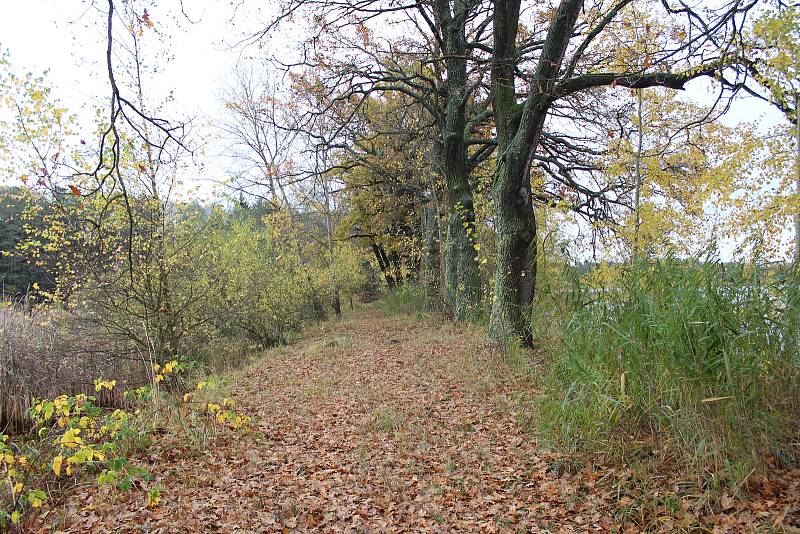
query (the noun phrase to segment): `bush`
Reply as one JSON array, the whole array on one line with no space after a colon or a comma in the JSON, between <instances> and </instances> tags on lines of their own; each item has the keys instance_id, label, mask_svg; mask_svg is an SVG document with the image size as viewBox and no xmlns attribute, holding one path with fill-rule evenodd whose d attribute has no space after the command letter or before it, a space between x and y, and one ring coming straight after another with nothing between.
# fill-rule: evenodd
<instances>
[{"instance_id":1,"label":"bush","mask_svg":"<svg viewBox=\"0 0 800 534\"><path fill-rule=\"evenodd\" d=\"M576 287L571 293L571 305L548 325L558 331L546 377L547 394L539 413L546 435L569 449L613 450L619 443L630 443L644 436L692 469L709 474L708 481L724 482L736 490L754 470L770 462L788 466L798 463L798 421L800 417L800 360L798 356L799 290L797 273L771 272L761 265L723 264L717 261L681 261L669 259L623 269L617 283L602 288ZM544 323L541 311L533 324L540 333Z\"/></svg>"},{"instance_id":2,"label":"bush","mask_svg":"<svg viewBox=\"0 0 800 534\"><path fill-rule=\"evenodd\" d=\"M162 363L178 357L201 360L211 339L245 340L247 345L271 346L282 342L309 323L323 318L362 287L366 276L362 267L364 253L347 244L337 244L331 252L303 227L315 214L290 214L278 211L265 215L259 210L199 206L191 203L162 200L145 192L129 198L133 227L123 204L106 204L97 199L70 199L72 203L51 212L44 209L54 203L38 194L30 193L30 219L41 220L40 226L31 226L15 252L20 259L36 265L44 257L53 259L54 291L37 290L37 297L66 309L75 321L99 335L138 351L145 360ZM102 233L82 221L96 219L105 212L106 227Z\"/></svg>"},{"instance_id":3,"label":"bush","mask_svg":"<svg viewBox=\"0 0 800 534\"><path fill-rule=\"evenodd\" d=\"M300 239L291 236L298 234L280 213L266 218L263 222L250 219L237 220L217 227L208 240L213 243L214 253L206 260L208 274L203 282L213 299L205 309L212 315L205 323L201 345L217 338L235 339L244 338L264 346L270 346L286 342L287 336L295 333L312 321L324 319L331 310L336 310L341 300L347 300L359 291L366 278L362 265L363 253L346 244L338 244L331 255L317 245L306 246Z\"/></svg>"},{"instance_id":4,"label":"bush","mask_svg":"<svg viewBox=\"0 0 800 534\"><path fill-rule=\"evenodd\" d=\"M152 481L148 471L126 457L140 445L149 443L149 434L163 422L175 432L179 425L186 436L201 433L208 435L222 430L245 431L250 423L250 417L239 412L230 398L219 399L218 381L212 377L195 384L183 395L181 403L162 390L161 384L182 382L180 375L187 367L175 360L162 366L155 364L150 370L151 382L138 388L123 390L115 380L94 379L94 393L117 392L126 399L126 409L105 410L98 406L96 394L59 395L52 400L34 399L28 413L34 426L29 433L12 436L0 430L0 470L4 477L0 490L0 531L22 522L25 513L40 507L55 494L62 496L79 485L92 483L121 490L146 489L148 505L158 504L161 488L146 483Z\"/></svg>"}]
</instances>

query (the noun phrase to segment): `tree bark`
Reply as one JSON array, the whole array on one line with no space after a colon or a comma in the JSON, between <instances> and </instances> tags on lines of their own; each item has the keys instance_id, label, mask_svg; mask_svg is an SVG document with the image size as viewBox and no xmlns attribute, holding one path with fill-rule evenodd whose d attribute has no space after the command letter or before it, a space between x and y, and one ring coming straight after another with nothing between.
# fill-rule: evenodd
<instances>
[{"instance_id":1,"label":"tree bark","mask_svg":"<svg viewBox=\"0 0 800 534\"><path fill-rule=\"evenodd\" d=\"M548 109L554 97L556 79L579 13L583 4L583 0L563 0L555 14L547 35L531 84L531 90L522 105L517 103L515 76L516 42L521 4L521 0L496 0L493 23L494 49L492 68L492 88L497 129L498 163L493 185L496 213L497 255L494 292L490 322L490 337L500 341L516 338L529 347L533 342L527 315L534 299L536 271L536 230L529 173L532 157L539 143Z\"/></svg>"},{"instance_id":2,"label":"tree bark","mask_svg":"<svg viewBox=\"0 0 800 534\"><path fill-rule=\"evenodd\" d=\"M437 211L434 204L430 202L420 206L421 218L421 223L423 234L423 250L421 266L421 281L425 289L426 295L431 299L436 298L439 286L438 282L439 276L439 255L440 255L438 234L437 229Z\"/></svg>"},{"instance_id":3,"label":"tree bark","mask_svg":"<svg viewBox=\"0 0 800 534\"><path fill-rule=\"evenodd\" d=\"M475 217L472 190L469 181L471 171L466 148L466 117L468 100L466 24L469 6L465 3L455 2L452 11L449 0L438 0L436 4L436 17L442 31L447 79L444 84L446 104L441 122L443 161L443 171L447 186L447 238L445 272L445 297L452 307L454 316L458 321L475 317L480 311L481 284L472 234L475 229Z\"/></svg>"},{"instance_id":4,"label":"tree bark","mask_svg":"<svg viewBox=\"0 0 800 534\"><path fill-rule=\"evenodd\" d=\"M533 344L526 312L533 302L536 274L536 225L531 198L527 169L506 158L499 162L494 190L496 209L497 252L494 293L490 322L490 336L494 339L503 341L513 337L520 338L525 346Z\"/></svg>"},{"instance_id":5,"label":"tree bark","mask_svg":"<svg viewBox=\"0 0 800 534\"><path fill-rule=\"evenodd\" d=\"M439 197L439 178L444 175L443 164L444 158L440 132L431 141L429 184L431 199L425 205L423 209L423 228L425 240L425 252L426 262L423 271L430 300L434 301L443 295L445 284L445 255L442 251L442 247L445 242L446 231L443 231L442 224L443 215Z\"/></svg>"}]
</instances>

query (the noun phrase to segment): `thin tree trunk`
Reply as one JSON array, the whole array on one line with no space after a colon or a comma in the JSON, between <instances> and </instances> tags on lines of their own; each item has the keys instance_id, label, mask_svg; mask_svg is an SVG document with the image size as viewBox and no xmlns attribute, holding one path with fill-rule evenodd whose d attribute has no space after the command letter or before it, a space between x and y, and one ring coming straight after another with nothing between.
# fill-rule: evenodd
<instances>
[{"instance_id":1,"label":"thin tree trunk","mask_svg":"<svg viewBox=\"0 0 800 534\"><path fill-rule=\"evenodd\" d=\"M326 228L326 235L329 265L331 272L331 289L332 293L331 300L331 305L337 317L341 316L341 306L338 283L336 278L333 235L333 223L331 210L330 193L327 181L323 175L319 177L323 189L324 205L324 213ZM323 168L327 167L327 151L323 148L322 161Z\"/></svg>"},{"instance_id":2,"label":"thin tree trunk","mask_svg":"<svg viewBox=\"0 0 800 534\"><path fill-rule=\"evenodd\" d=\"M800 94L795 95L795 115L796 137L795 185L795 190L796 194L800 195ZM794 264L800 265L800 206L795 211L794 217L795 237Z\"/></svg>"},{"instance_id":3,"label":"thin tree trunk","mask_svg":"<svg viewBox=\"0 0 800 534\"><path fill-rule=\"evenodd\" d=\"M641 170L641 166L643 143L643 112L642 89L637 89L637 125L638 131L637 148L635 164L635 187L634 210L634 231L632 249L632 259L634 263L638 258L639 246L640 208L640 198L642 181Z\"/></svg>"},{"instance_id":4,"label":"thin tree trunk","mask_svg":"<svg viewBox=\"0 0 800 534\"><path fill-rule=\"evenodd\" d=\"M288 197L283 184L278 179L278 186L291 223L294 224L295 220L294 211Z\"/></svg>"}]
</instances>

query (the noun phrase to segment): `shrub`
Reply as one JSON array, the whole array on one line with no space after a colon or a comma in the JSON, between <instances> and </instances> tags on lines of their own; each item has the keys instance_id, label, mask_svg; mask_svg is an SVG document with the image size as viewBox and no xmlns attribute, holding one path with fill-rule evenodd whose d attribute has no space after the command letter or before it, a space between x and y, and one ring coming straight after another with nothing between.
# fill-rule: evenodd
<instances>
[{"instance_id":1,"label":"shrub","mask_svg":"<svg viewBox=\"0 0 800 534\"><path fill-rule=\"evenodd\" d=\"M331 254L317 245L307 246L284 227L292 223L283 219L282 214L273 214L260 223L251 219L240 220L217 228L211 238L216 252L208 260L207 292L215 297L208 309L214 312L207 324L206 339L244 337L265 346L284 343L287 337L313 321L323 319L335 305L338 299L348 299L358 292L367 277L362 267L363 254L351 246L342 244L336 246Z\"/></svg>"}]
</instances>

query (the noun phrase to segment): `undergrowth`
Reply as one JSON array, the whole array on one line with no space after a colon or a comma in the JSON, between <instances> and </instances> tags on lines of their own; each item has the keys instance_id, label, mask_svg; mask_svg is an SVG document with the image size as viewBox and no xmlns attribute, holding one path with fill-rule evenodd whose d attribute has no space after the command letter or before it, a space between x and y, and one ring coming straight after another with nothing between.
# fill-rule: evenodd
<instances>
[{"instance_id":1,"label":"undergrowth","mask_svg":"<svg viewBox=\"0 0 800 534\"><path fill-rule=\"evenodd\" d=\"M172 391L186 388L187 379L181 375L190 374L190 366L172 360L163 366L153 365L151 382L145 386L124 391L125 409L105 409L97 406L97 396L84 394L58 396L51 400L35 398L28 414L33 425L31 431L13 436L0 432L0 529L15 528L22 523L25 514L56 498L66 498L70 490L80 484L94 484L123 491L136 488L145 492L148 506L159 504L162 489L153 483L149 472L129 457L150 447L152 434L170 429L181 429L181 435L189 438L191 444L203 448L211 436L224 429L239 431L248 428L250 417L237 412L231 398L223 398L227 385L218 379L209 378L191 385L189 390L181 396L168 392L164 384L170 384ZM116 380L95 379L96 394L117 389Z\"/></svg>"},{"instance_id":2,"label":"undergrowth","mask_svg":"<svg viewBox=\"0 0 800 534\"><path fill-rule=\"evenodd\" d=\"M428 319L432 317L449 318L454 317L450 306L441 295L437 288L417 282L407 282L390 290L380 301L381 308L391 315L409 315L418 320ZM485 314L482 306L478 306L465 314L464 321L483 326L488 326L488 318Z\"/></svg>"},{"instance_id":3,"label":"undergrowth","mask_svg":"<svg viewBox=\"0 0 800 534\"><path fill-rule=\"evenodd\" d=\"M671 259L621 268L613 283L592 285L571 276L538 304L532 323L548 358L544 367L544 394L535 417L546 439L569 451L599 451L628 463L644 446L648 453L685 469L703 490L742 491L752 475L768 466L790 467L798 464L798 421L800 417L800 358L798 354L798 326L800 322L800 287L796 272L772 270L760 264L728 264L703 260L682 261Z\"/></svg>"}]
</instances>

